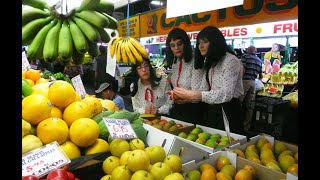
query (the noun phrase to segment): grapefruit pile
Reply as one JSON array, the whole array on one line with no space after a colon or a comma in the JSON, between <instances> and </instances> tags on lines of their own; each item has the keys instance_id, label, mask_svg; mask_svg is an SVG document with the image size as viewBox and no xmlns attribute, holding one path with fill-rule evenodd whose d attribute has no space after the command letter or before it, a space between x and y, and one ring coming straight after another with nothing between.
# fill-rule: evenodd
<instances>
[{"instance_id":1,"label":"grapefruit pile","mask_svg":"<svg viewBox=\"0 0 320 180\"><path fill-rule=\"evenodd\" d=\"M28 70L25 74L25 78L34 82L33 89L33 93L22 100L22 108L23 134L23 154L37 148L42 145L48 144L56 141L64 153L71 159L77 158L83 155L109 151L109 144L105 140L99 139L99 126L92 118L96 115L102 112L102 105L100 99L88 95L83 99L78 95L71 84L65 81L59 80L52 82L35 83L40 79L39 73L34 70ZM36 145L32 142L38 142Z\"/></svg>"}]
</instances>

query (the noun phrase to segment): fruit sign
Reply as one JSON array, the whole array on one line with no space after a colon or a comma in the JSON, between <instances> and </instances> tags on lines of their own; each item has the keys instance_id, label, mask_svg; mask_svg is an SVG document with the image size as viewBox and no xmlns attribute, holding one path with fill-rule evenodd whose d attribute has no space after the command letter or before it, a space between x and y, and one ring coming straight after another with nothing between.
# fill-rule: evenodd
<instances>
[{"instance_id":1,"label":"fruit sign","mask_svg":"<svg viewBox=\"0 0 320 180\"><path fill-rule=\"evenodd\" d=\"M25 70L31 69L31 67L29 63L26 55L24 51L22 54L22 71L27 71Z\"/></svg>"},{"instance_id":2,"label":"fruit sign","mask_svg":"<svg viewBox=\"0 0 320 180\"><path fill-rule=\"evenodd\" d=\"M81 79L80 75L79 75L75 76L75 77L71 79L73 85L76 91L80 96L83 99L85 97L86 93L83 83Z\"/></svg>"},{"instance_id":3,"label":"fruit sign","mask_svg":"<svg viewBox=\"0 0 320 180\"><path fill-rule=\"evenodd\" d=\"M137 136L132 128L130 123L128 120L124 119L117 119L103 118L104 121L109 132L112 137L112 139L119 139L117 138L126 139L132 139L137 138Z\"/></svg>"},{"instance_id":4,"label":"fruit sign","mask_svg":"<svg viewBox=\"0 0 320 180\"><path fill-rule=\"evenodd\" d=\"M59 145L56 141L55 141L51 143L25 154L22 158L22 176L34 175L35 176L39 177L39 178L49 173L51 170L59 168L69 163L70 163L70 159L60 150Z\"/></svg>"}]
</instances>

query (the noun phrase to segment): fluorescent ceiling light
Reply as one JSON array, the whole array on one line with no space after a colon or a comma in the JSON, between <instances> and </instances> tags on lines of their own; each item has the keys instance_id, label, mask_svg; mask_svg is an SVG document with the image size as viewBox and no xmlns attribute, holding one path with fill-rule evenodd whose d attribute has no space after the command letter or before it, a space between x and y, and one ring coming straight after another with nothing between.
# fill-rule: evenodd
<instances>
[{"instance_id":1,"label":"fluorescent ceiling light","mask_svg":"<svg viewBox=\"0 0 320 180\"><path fill-rule=\"evenodd\" d=\"M154 1L156 0L152 1L151 0L151 4L156 5L161 5L162 7L163 3L159 1Z\"/></svg>"}]
</instances>

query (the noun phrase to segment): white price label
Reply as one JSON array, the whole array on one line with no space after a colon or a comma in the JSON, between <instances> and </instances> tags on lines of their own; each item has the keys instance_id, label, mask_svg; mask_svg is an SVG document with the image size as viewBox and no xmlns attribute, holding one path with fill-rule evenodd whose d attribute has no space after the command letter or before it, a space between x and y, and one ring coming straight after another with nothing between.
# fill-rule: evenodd
<instances>
[{"instance_id":1,"label":"white price label","mask_svg":"<svg viewBox=\"0 0 320 180\"><path fill-rule=\"evenodd\" d=\"M79 75L75 76L75 77L71 79L73 86L78 94L79 94L82 99L85 97L86 93L83 83L81 79L80 75Z\"/></svg>"},{"instance_id":2,"label":"white price label","mask_svg":"<svg viewBox=\"0 0 320 180\"><path fill-rule=\"evenodd\" d=\"M227 118L224 110L222 106L221 109L222 107L223 119L226 132L228 138L230 143L231 143L230 135L230 131L229 122Z\"/></svg>"},{"instance_id":3,"label":"white price label","mask_svg":"<svg viewBox=\"0 0 320 180\"><path fill-rule=\"evenodd\" d=\"M117 138L126 139L132 139L137 138L137 136L132 128L132 127L129 121L125 119L117 119L103 118L104 121L109 132L112 137L112 139L119 139Z\"/></svg>"},{"instance_id":4,"label":"white price label","mask_svg":"<svg viewBox=\"0 0 320 180\"><path fill-rule=\"evenodd\" d=\"M71 162L70 160L59 147L59 144L55 141L51 143L31 151L23 155L22 160L22 176L34 175L38 177L39 178L49 173L51 170L59 168Z\"/></svg>"}]
</instances>

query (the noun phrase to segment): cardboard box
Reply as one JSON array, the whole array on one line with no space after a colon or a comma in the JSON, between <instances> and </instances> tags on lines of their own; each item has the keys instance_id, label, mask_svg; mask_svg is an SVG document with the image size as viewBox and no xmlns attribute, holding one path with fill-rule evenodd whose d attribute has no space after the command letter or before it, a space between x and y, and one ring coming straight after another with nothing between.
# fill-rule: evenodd
<instances>
[{"instance_id":1,"label":"cardboard box","mask_svg":"<svg viewBox=\"0 0 320 180\"><path fill-rule=\"evenodd\" d=\"M287 148L287 149L292 151L294 155L297 151L298 153L298 146L293 144L287 143L282 141L274 140L274 137L271 136L267 134L263 134L263 133L249 139L247 143L240 145L238 144L234 146L230 147L231 150L236 148L242 150L244 153L246 148L246 147L253 144L256 144L258 140L262 137L264 137L273 145L280 142L284 144ZM268 168L263 165L258 165L260 164L255 163L243 158L239 157L237 158L241 160L240 162L245 161L246 163L250 162L250 164L254 164L260 166L258 167L262 166L262 167L272 171L277 174L280 173L281 175L281 177L286 177L287 175ZM288 176L292 178L289 179L292 179L293 174L292 176L291 174Z\"/></svg>"},{"instance_id":2,"label":"cardboard box","mask_svg":"<svg viewBox=\"0 0 320 180\"><path fill-rule=\"evenodd\" d=\"M160 130L154 127L147 124L143 124L143 126L148 132L146 139L146 142L147 146L158 145L163 147L167 155L171 154L175 154L180 156L183 164L192 160L198 160L203 159L203 158L208 156L208 152L201 149L189 143L177 138L178 137L174 135Z\"/></svg>"}]
</instances>

